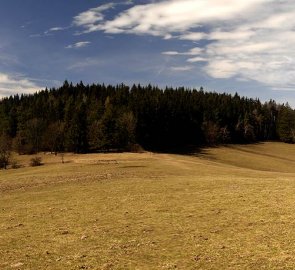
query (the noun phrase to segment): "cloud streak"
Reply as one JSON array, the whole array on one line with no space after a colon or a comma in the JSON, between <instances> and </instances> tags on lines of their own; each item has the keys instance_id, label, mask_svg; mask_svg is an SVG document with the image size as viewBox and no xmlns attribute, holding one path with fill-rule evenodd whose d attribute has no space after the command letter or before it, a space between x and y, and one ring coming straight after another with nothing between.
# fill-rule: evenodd
<instances>
[{"instance_id":1,"label":"cloud streak","mask_svg":"<svg viewBox=\"0 0 295 270\"><path fill-rule=\"evenodd\" d=\"M180 72L189 71L193 69L193 66L175 66L170 68L171 71Z\"/></svg>"},{"instance_id":2,"label":"cloud streak","mask_svg":"<svg viewBox=\"0 0 295 270\"><path fill-rule=\"evenodd\" d=\"M294 77L295 73L295 53L293 49L295 45L295 3L291 0L250 0L246 1L228 0L209 0L205 1L185 0L167 0L150 3L134 5L108 19L104 17L104 12L114 7L112 3L85 11L74 18L74 26L82 28L85 33L97 31L102 31L108 34L126 34L159 36L165 39L177 39L181 41L202 41L203 45L184 52L174 51L162 52L168 57L183 57L184 63L188 62L200 66L205 73L214 78L235 78L239 80L253 80L275 89L295 89Z\"/></svg>"},{"instance_id":3,"label":"cloud streak","mask_svg":"<svg viewBox=\"0 0 295 270\"><path fill-rule=\"evenodd\" d=\"M101 65L102 63L102 61L98 59L88 58L87 58L82 61L79 61L67 67L68 70L80 70L78 71L85 70L87 68Z\"/></svg>"},{"instance_id":4,"label":"cloud streak","mask_svg":"<svg viewBox=\"0 0 295 270\"><path fill-rule=\"evenodd\" d=\"M77 49L85 47L89 45L90 44L92 43L88 41L81 41L74 44L71 44L65 47L67 49Z\"/></svg>"}]
</instances>

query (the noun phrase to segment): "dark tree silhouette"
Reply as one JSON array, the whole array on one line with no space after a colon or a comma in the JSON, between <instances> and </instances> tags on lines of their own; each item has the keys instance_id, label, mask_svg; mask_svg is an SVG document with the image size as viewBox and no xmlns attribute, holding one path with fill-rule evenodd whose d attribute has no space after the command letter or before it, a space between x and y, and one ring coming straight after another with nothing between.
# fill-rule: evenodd
<instances>
[{"instance_id":1,"label":"dark tree silhouette","mask_svg":"<svg viewBox=\"0 0 295 270\"><path fill-rule=\"evenodd\" d=\"M40 151L48 151L57 152L70 151L81 153L92 151L129 150L137 143L147 150L163 151L194 145L215 145L221 143L248 143L267 140L281 140L287 142L294 142L295 118L294 111L287 105L280 105L271 100L263 104L257 99L251 99L235 95L206 92L202 89L168 88L163 89L150 85L146 86L134 85L130 88L122 84L114 86L101 84L85 85L81 82L75 85L67 81L59 88L46 89L32 95L24 95L5 98L0 101L0 133L12 138L14 147L19 153L34 153Z\"/></svg>"}]
</instances>

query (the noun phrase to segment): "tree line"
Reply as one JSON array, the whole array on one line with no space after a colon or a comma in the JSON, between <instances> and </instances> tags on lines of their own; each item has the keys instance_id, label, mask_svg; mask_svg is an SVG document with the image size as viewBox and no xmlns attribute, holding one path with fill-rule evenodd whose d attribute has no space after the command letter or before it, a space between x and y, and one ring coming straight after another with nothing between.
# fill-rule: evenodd
<instances>
[{"instance_id":1,"label":"tree line","mask_svg":"<svg viewBox=\"0 0 295 270\"><path fill-rule=\"evenodd\" d=\"M263 103L258 99L253 99L224 93L206 92L202 89L170 88L161 89L156 86L149 85L145 86L137 85L130 87L123 84L114 86L101 84L85 85L81 82L75 85L66 81L60 88L46 89L31 95L16 95L5 98L0 101L0 144L10 144L14 150L21 154L29 154L41 151L62 152L66 151L80 153L119 150L130 150L140 146L148 150L165 151L187 146L214 145L232 143L249 143L268 140L279 140L290 143L295 142L295 111L287 104L278 104L273 100Z\"/></svg>"}]
</instances>

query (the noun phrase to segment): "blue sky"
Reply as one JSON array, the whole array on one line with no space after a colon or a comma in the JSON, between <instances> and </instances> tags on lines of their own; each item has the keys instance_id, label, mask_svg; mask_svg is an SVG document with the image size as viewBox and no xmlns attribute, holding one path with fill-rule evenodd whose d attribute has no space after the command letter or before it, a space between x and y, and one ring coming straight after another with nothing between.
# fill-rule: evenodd
<instances>
[{"instance_id":1,"label":"blue sky","mask_svg":"<svg viewBox=\"0 0 295 270\"><path fill-rule=\"evenodd\" d=\"M291 0L192 0L138 1L54 0L1 0L0 8L0 97L18 93L31 93L43 88L60 86L65 79L74 82L117 84L122 82L129 85L136 83L164 86L181 86L198 88L202 86L207 90L221 92L237 93L250 97L259 97L262 101L273 99L279 102L288 102L295 107L295 50L295 3Z\"/></svg>"}]
</instances>

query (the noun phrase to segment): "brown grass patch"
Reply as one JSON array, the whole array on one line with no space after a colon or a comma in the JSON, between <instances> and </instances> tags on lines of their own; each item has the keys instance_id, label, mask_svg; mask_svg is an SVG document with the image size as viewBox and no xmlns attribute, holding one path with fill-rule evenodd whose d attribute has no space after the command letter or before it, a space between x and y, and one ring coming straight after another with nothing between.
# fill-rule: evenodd
<instances>
[{"instance_id":1,"label":"brown grass patch","mask_svg":"<svg viewBox=\"0 0 295 270\"><path fill-rule=\"evenodd\" d=\"M295 269L295 235L294 231L295 171L293 164L295 160L295 146L275 143L266 143L252 146L236 146L206 149L200 157L145 153L100 154L80 155L66 154L64 159L68 163L62 164L59 156L41 154L44 166L34 168L28 167L30 157L26 156L15 157L26 167L15 170L0 171L0 269Z\"/></svg>"}]
</instances>

